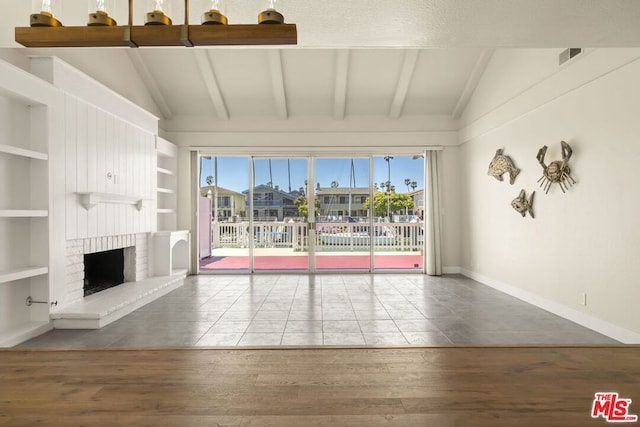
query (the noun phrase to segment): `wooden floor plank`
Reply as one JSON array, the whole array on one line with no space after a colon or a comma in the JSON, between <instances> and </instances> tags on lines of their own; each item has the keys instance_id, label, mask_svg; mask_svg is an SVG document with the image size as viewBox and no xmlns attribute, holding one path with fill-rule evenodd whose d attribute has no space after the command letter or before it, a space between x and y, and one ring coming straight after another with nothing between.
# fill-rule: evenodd
<instances>
[{"instance_id":1,"label":"wooden floor plank","mask_svg":"<svg viewBox=\"0 0 640 427\"><path fill-rule=\"evenodd\" d=\"M171 349L40 351L16 349L0 351L0 425L18 426L44 424L53 419L65 426L157 425L230 426L457 426L578 426L603 425L604 420L589 417L595 392L616 391L621 397L633 399L631 414L640 414L640 348L632 346L611 347L465 347L365 349Z\"/></svg>"}]
</instances>

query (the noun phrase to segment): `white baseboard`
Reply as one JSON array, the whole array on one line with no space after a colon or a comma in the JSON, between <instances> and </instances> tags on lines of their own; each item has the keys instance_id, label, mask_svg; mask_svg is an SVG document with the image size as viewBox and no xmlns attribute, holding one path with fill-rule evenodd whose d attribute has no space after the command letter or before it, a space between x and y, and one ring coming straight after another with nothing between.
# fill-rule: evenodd
<instances>
[{"instance_id":1,"label":"white baseboard","mask_svg":"<svg viewBox=\"0 0 640 427\"><path fill-rule=\"evenodd\" d=\"M571 308L562 304L546 299L535 294L501 282L466 269L460 268L459 272L465 276L507 294L569 320L626 344L640 344L640 334Z\"/></svg>"}]
</instances>

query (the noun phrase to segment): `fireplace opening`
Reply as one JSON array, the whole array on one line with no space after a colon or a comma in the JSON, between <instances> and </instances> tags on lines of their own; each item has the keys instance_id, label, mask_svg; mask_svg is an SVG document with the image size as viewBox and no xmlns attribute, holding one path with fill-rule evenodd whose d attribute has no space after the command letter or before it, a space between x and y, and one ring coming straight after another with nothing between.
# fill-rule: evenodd
<instances>
[{"instance_id":1,"label":"fireplace opening","mask_svg":"<svg viewBox=\"0 0 640 427\"><path fill-rule=\"evenodd\" d=\"M84 287L84 297L124 283L124 249L112 250L89 254L84 254L84 266L85 270Z\"/></svg>"}]
</instances>

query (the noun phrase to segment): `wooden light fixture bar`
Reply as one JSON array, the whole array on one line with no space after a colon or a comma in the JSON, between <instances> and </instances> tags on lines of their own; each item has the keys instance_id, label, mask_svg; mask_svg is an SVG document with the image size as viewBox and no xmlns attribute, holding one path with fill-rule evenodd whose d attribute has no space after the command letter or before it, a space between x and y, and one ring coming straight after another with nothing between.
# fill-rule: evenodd
<instances>
[{"instance_id":1,"label":"wooden light fixture bar","mask_svg":"<svg viewBox=\"0 0 640 427\"><path fill-rule=\"evenodd\" d=\"M133 26L133 0L129 0L129 23L125 26L43 27L15 27L15 41L27 47L131 47L154 46L219 46L242 45L297 45L297 28L295 24L251 24L229 25L189 25L188 18L189 0L185 0L185 25L157 25Z\"/></svg>"}]
</instances>

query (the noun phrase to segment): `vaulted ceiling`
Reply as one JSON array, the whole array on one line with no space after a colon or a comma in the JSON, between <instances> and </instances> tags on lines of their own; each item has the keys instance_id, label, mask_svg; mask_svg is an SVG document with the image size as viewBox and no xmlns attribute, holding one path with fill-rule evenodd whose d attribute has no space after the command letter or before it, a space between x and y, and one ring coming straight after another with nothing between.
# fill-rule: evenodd
<instances>
[{"instance_id":1,"label":"vaulted ceiling","mask_svg":"<svg viewBox=\"0 0 640 427\"><path fill-rule=\"evenodd\" d=\"M203 130L256 119L284 122L306 118L333 124L364 117L378 117L392 122L410 117L444 117L452 121L460 117L495 48L512 47L520 48L613 47L640 46L640 2L636 0L522 0L473 2L466 0L406 0L393 2L370 0L290 0L281 4L286 20L298 24L299 45L294 47L217 48L75 49L19 49L26 55L56 55L128 98L148 101L145 106L161 117L164 129ZM229 2L228 13L233 23L254 21L255 5L250 2ZM5 19L15 25L25 25L21 20L29 14L27 2L11 2L3 6ZM75 4L76 17L64 18L67 25L85 19L86 1L64 0L68 10ZM0 46L15 46L8 31L13 25L0 27Z\"/></svg>"}]
</instances>

